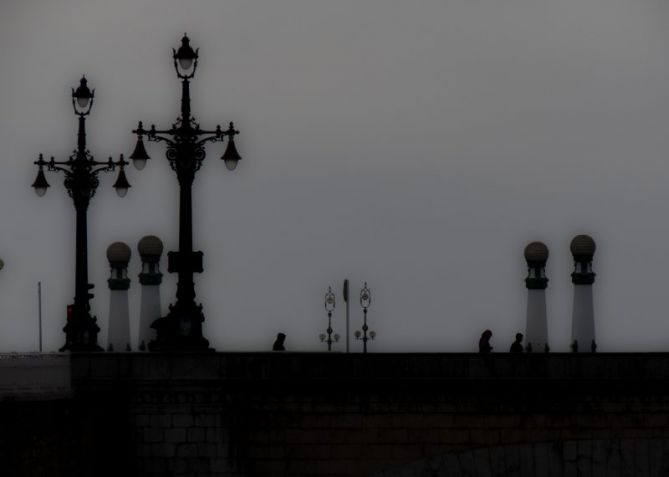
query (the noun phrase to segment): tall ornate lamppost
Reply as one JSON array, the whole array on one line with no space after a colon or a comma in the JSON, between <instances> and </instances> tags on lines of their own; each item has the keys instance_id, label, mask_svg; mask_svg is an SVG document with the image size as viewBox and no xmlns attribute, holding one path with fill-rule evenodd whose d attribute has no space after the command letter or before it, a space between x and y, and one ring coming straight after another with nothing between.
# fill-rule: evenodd
<instances>
[{"instance_id":1,"label":"tall ornate lamppost","mask_svg":"<svg viewBox=\"0 0 669 477\"><path fill-rule=\"evenodd\" d=\"M79 118L77 147L67 161L56 161L52 156L49 161L44 161L42 153L35 163L39 167L37 177L32 185L39 197L43 196L49 186L43 170L64 172L65 177L64 184L70 196L73 200L76 212L76 240L75 291L74 304L68 306L67 321L65 328L66 341L60 351L103 351L97 343L97 335L99 331L96 317L91 315L89 299L94 295L88 292L94 285L88 283L87 234L87 210L91 199L94 195L99 184L97 174L102 171L112 171L119 166L119 175L113 186L120 197L124 197L130 187L123 168L128 164L121 155L118 161L109 160L105 162L96 161L86 147L86 136L85 123L93 104L94 92L88 88L86 78L82 77L79 87L71 92L74 111Z\"/></svg>"},{"instance_id":2,"label":"tall ornate lamppost","mask_svg":"<svg viewBox=\"0 0 669 477\"><path fill-rule=\"evenodd\" d=\"M319 335L321 342L326 342L328 347L328 351L331 351L333 342L338 342L339 338L338 334L333 334L333 330L331 324L332 313L335 308L335 296L330 286L325 296L325 308L327 312L328 316L328 327L326 331L327 335L323 333Z\"/></svg>"},{"instance_id":3,"label":"tall ornate lamppost","mask_svg":"<svg viewBox=\"0 0 669 477\"><path fill-rule=\"evenodd\" d=\"M363 353L367 353L367 341L374 340L376 335L375 331L369 329L367 322L367 315L368 309L371 304L371 293L367 285L366 281L363 288L360 293L360 303L363 309L364 318L363 320L362 333L359 329L355 333L356 339L363 341Z\"/></svg>"},{"instance_id":4,"label":"tall ornate lamppost","mask_svg":"<svg viewBox=\"0 0 669 477\"><path fill-rule=\"evenodd\" d=\"M221 158L229 170L234 170L240 158L234 142L234 136L239 133L230 122L228 130L223 131L219 125L213 131L203 130L191 115L190 100L190 81L194 76L198 62L198 50L193 50L188 37L184 35L180 49L173 51L174 65L178 76L182 81L181 115L170 129L158 130L153 124L149 130L144 129L141 121L134 132L139 137L134 151L130 157L138 169L142 169L149 158L142 140L145 134L150 142L163 142L167 144L166 156L172 168L176 173L180 189L179 218L179 251L168 252L168 272L178 274L176 304L170 305L168 315L158 319L151 325L157 332L156 339L149 344L150 351L186 351L209 350L209 343L202 333L202 325L204 318L201 305L195 303L195 288L192 275L203 271L203 252L193 251L192 228L192 186L196 172L201 166L206 155L204 147L207 142L223 141L227 136L228 140L227 148Z\"/></svg>"}]
</instances>

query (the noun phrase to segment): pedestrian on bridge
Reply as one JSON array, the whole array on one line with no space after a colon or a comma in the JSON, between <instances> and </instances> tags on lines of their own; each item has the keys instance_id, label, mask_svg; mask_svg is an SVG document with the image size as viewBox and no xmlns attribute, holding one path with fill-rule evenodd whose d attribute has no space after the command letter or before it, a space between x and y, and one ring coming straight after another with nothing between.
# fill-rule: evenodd
<instances>
[{"instance_id":1,"label":"pedestrian on bridge","mask_svg":"<svg viewBox=\"0 0 669 477\"><path fill-rule=\"evenodd\" d=\"M479 343L479 353L490 353L493 348L490 343L490 339L493 334L491 330L487 329L482 333Z\"/></svg>"}]
</instances>

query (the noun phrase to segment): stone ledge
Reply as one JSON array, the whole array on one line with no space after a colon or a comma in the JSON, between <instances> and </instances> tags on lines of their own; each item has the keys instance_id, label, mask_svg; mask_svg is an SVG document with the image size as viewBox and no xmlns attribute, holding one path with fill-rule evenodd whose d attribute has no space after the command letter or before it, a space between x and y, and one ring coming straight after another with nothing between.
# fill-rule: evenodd
<instances>
[{"instance_id":1,"label":"stone ledge","mask_svg":"<svg viewBox=\"0 0 669 477\"><path fill-rule=\"evenodd\" d=\"M504 353L485 355L474 353L376 353L372 354L312 353L185 353L175 354L153 353L77 353L71 355L73 381L114 379L133 380L207 381L212 379L223 380L288 380L292 379L327 380L331 379L377 381L404 379L441 380L524 380L529 378L539 380L590 380L669 379L669 353L600 353L594 354L554 353L512 354Z\"/></svg>"}]
</instances>

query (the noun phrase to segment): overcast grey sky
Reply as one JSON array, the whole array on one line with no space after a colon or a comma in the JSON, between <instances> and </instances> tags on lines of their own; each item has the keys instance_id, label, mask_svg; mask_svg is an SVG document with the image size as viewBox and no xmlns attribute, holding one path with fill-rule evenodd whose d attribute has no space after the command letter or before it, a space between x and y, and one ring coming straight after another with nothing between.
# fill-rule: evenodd
<instances>
[{"instance_id":1,"label":"overcast grey sky","mask_svg":"<svg viewBox=\"0 0 669 477\"><path fill-rule=\"evenodd\" d=\"M0 9L0 135L4 168L0 178L0 256L6 264L0 275L0 350L32 350L37 348L37 281L43 282L45 349L62 347L65 309L74 294L74 209L58 175L49 173L50 191L40 200L31 188L39 152L64 160L76 144L76 119L72 112L70 90L84 73L96 91L95 105L87 124L90 150L99 159L131 153L137 121L168 127L179 113L180 86L171 64L171 51L187 31L201 58L192 89L194 115L207 128L233 120L241 131L237 144L244 159L233 174L219 160L223 147L213 144L194 184L195 248L204 251L205 272L195 280L206 317L205 334L218 350L267 350L277 331L285 331L289 350L324 350L316 336L327 326L322 296L330 284L338 291L334 328L344 333L341 281L350 277L356 297L365 279L373 292L369 320L379 337L370 350L472 351L483 328L490 327L497 350L507 350L516 331L525 329L524 245L540 239L550 247L547 297L550 341L554 350L568 350L572 300L570 239L583 232L596 239L595 317L600 351L669 349L669 318L667 314L669 218L669 3L663 0L349 0L327 1L3 0ZM135 335L139 309L137 240L147 234L160 235L169 251L177 248L177 182L160 145L150 144L152 159L143 171L128 170L131 192L122 200L112 190L115 173L105 174L89 210L89 264L97 295L92 303L106 343L108 304L106 246L119 239L132 246L130 305ZM162 291L164 306L173 301L176 282L167 272ZM353 327L361 326L361 310L353 305Z\"/></svg>"}]
</instances>

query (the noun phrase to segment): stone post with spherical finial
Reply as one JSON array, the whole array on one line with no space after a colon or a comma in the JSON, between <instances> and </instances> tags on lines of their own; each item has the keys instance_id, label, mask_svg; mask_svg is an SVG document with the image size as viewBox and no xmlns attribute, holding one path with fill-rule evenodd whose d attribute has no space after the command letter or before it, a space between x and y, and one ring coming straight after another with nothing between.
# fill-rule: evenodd
<instances>
[{"instance_id":1,"label":"stone post with spherical finial","mask_svg":"<svg viewBox=\"0 0 669 477\"><path fill-rule=\"evenodd\" d=\"M108 328L108 350L122 351L130 348L130 333L129 314L128 291L130 284L130 280L127 275L127 269L131 254L130 246L122 242L114 242L107 248L107 256L111 269L111 275L108 281L110 292L110 306Z\"/></svg>"},{"instance_id":2,"label":"stone post with spherical finial","mask_svg":"<svg viewBox=\"0 0 669 477\"><path fill-rule=\"evenodd\" d=\"M528 292L526 323L526 332L525 339L526 349L538 351L544 350L548 352L549 348L545 289L546 290L548 282L545 272L545 268L549 254L548 248L544 243L536 241L530 243L525 247L524 255L528 268L528 275L525 281Z\"/></svg>"},{"instance_id":3,"label":"stone post with spherical finial","mask_svg":"<svg viewBox=\"0 0 669 477\"><path fill-rule=\"evenodd\" d=\"M596 275L592 270L592 262L596 247L594 240L589 235L579 235L573 238L570 248L574 259L574 271L571 275L574 286L574 294L572 324L572 351L594 351L596 346L593 296L592 287Z\"/></svg>"},{"instance_id":4,"label":"stone post with spherical finial","mask_svg":"<svg viewBox=\"0 0 669 477\"><path fill-rule=\"evenodd\" d=\"M163 249L163 243L159 238L153 235L149 235L142 238L138 244L138 249L142 262L142 270L139 276L141 287L140 326L138 337L138 346L141 351L148 349L148 344L155 339L155 332L151 327L152 323L162 316L161 308L160 285L162 281L162 273L160 272L159 265Z\"/></svg>"}]
</instances>

